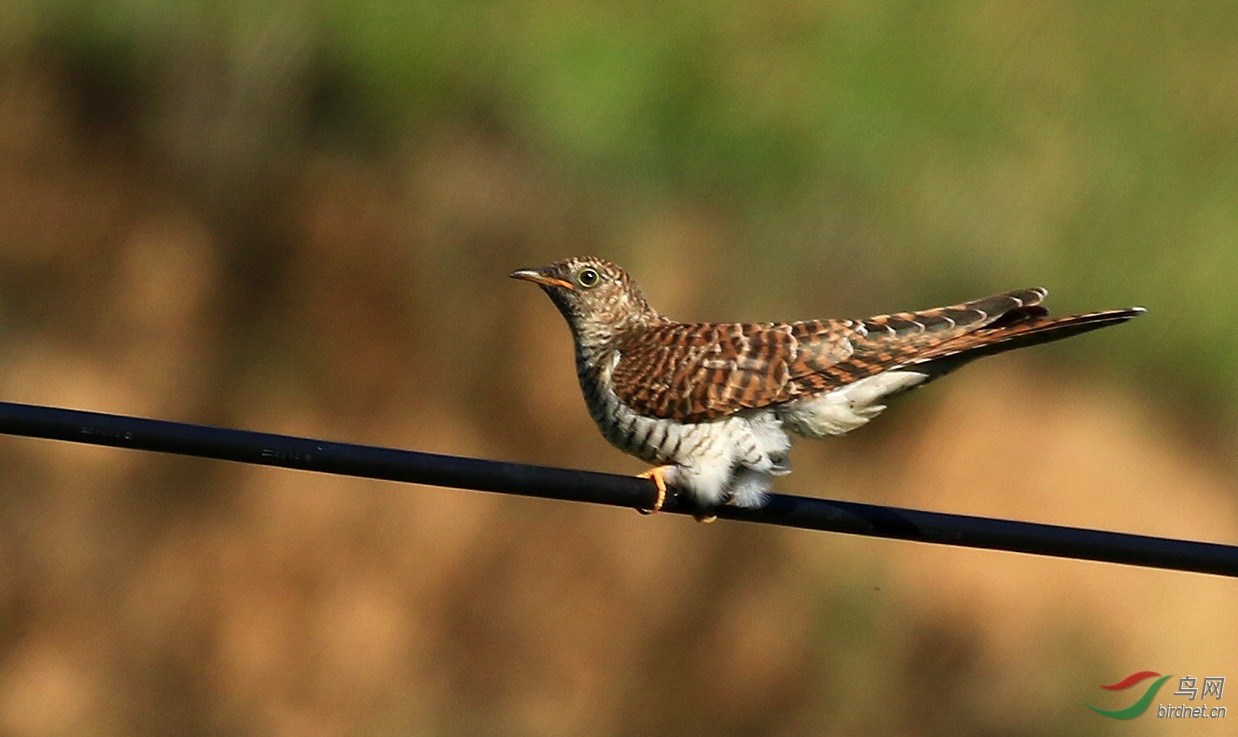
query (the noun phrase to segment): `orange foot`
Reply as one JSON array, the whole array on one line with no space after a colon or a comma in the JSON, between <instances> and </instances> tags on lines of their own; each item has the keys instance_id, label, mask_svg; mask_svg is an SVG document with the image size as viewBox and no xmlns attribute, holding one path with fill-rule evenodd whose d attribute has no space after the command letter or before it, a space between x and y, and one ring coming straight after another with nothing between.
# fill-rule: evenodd
<instances>
[{"instance_id":1,"label":"orange foot","mask_svg":"<svg viewBox=\"0 0 1238 737\"><path fill-rule=\"evenodd\" d=\"M637 509L642 514L648 515L660 511L665 501L667 494L667 487L664 474L674 466L671 465L662 465L654 468L644 473L638 474L638 478L646 478L654 480L657 490L657 497L655 503L651 509Z\"/></svg>"},{"instance_id":2,"label":"orange foot","mask_svg":"<svg viewBox=\"0 0 1238 737\"><path fill-rule=\"evenodd\" d=\"M653 480L657 489L657 497L655 503L651 509L638 509L637 511L645 515L653 514L659 511L664 504L667 494L667 486L664 476L665 472L674 467L670 465L663 465L637 475L641 478L648 478ZM718 519L716 515L704 514L693 514L694 518L698 523L711 524Z\"/></svg>"}]
</instances>

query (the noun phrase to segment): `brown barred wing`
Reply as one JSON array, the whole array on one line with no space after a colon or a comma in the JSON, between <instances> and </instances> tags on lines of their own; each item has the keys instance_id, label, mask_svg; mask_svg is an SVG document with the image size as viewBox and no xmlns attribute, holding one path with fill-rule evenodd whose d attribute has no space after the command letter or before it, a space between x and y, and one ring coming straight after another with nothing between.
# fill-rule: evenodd
<instances>
[{"instance_id":1,"label":"brown barred wing","mask_svg":"<svg viewBox=\"0 0 1238 737\"><path fill-rule=\"evenodd\" d=\"M872 317L862 320L821 320L792 323L699 324L664 323L628 333L618 346L620 358L612 373L612 385L619 399L640 414L686 422L698 422L725 416L744 409L764 407L831 390L894 367L915 363L924 355L945 355L936 351L978 329L1006 320L1013 322L1041 317L1047 312L1037 305L1046 293L1043 289L1026 289L948 307Z\"/></svg>"},{"instance_id":2,"label":"brown barred wing","mask_svg":"<svg viewBox=\"0 0 1238 737\"><path fill-rule=\"evenodd\" d=\"M641 414L687 422L699 422L725 416L747 408L758 408L789 400L801 391L794 381L798 371L819 370L848 356L850 349L846 337L851 321L821 321L812 323L811 350L806 353L801 337L807 323L688 324L666 323L630 333L619 345L620 358L612 373L613 388L620 400ZM812 369L805 367L805 361L811 361Z\"/></svg>"},{"instance_id":3,"label":"brown barred wing","mask_svg":"<svg viewBox=\"0 0 1238 737\"><path fill-rule=\"evenodd\" d=\"M983 332L986 342L993 342L996 335L1010 326L1046 318L1048 311L1039 304L1048 291L1037 287L999 294L956 305L872 317L857 321L847 339L853 351L847 358L819 369L798 375L795 380L801 393L817 393L829 391L890 369L924 362L930 358L956 354L979 345L967 341L968 336Z\"/></svg>"}]
</instances>

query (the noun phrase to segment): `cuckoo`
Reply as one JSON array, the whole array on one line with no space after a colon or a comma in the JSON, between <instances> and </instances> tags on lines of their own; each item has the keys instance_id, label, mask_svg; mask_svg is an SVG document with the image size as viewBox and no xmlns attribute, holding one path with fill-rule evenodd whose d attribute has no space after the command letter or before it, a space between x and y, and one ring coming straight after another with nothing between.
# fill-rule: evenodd
<instances>
[{"instance_id":1,"label":"cuckoo","mask_svg":"<svg viewBox=\"0 0 1238 737\"><path fill-rule=\"evenodd\" d=\"M759 508L770 490L773 477L790 473L788 432L811 438L845 434L866 424L885 409L887 399L932 381L976 358L1059 339L1127 321L1145 311L1135 307L1053 318L1041 304L1048 291L1036 286L950 306L864 318L755 323L680 323L662 315L651 306L635 281L618 265L596 257L575 257L540 268L519 270L509 276L540 285L566 320L574 338L577 375L590 415L610 444L655 466L641 476L654 480L658 499L650 512L661 508L669 488L686 493L702 508L726 503Z\"/></svg>"}]
</instances>

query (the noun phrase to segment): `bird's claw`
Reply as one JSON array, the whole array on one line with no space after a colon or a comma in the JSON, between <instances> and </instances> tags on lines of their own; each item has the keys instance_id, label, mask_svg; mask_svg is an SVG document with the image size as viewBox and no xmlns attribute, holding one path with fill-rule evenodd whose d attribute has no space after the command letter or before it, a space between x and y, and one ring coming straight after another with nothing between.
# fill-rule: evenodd
<instances>
[{"instance_id":1,"label":"bird's claw","mask_svg":"<svg viewBox=\"0 0 1238 737\"><path fill-rule=\"evenodd\" d=\"M638 509L637 511L644 515L649 515L660 511L668 495L668 488L663 474L673 466L666 465L657 467L638 475L639 478L645 478L653 480L657 490L657 495L654 505L649 509ZM703 524L711 524L718 519L717 515L706 513L697 513L692 516L696 521Z\"/></svg>"},{"instance_id":2,"label":"bird's claw","mask_svg":"<svg viewBox=\"0 0 1238 737\"><path fill-rule=\"evenodd\" d=\"M637 475L640 478L652 479L656 487L657 495L654 505L649 509L638 509L637 511L645 515L653 514L661 510L667 496L667 488L664 473L673 466L659 466Z\"/></svg>"}]
</instances>

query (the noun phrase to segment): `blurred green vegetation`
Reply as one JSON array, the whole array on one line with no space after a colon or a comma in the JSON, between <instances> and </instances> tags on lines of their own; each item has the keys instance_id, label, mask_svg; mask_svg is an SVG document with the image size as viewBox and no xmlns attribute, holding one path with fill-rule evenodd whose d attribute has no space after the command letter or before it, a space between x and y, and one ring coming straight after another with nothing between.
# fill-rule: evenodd
<instances>
[{"instance_id":1,"label":"blurred green vegetation","mask_svg":"<svg viewBox=\"0 0 1238 737\"><path fill-rule=\"evenodd\" d=\"M770 300L770 316L804 308L799 288L838 294L831 304L858 311L901 308L1039 281L1052 286L1068 310L1141 302L1153 311L1137 328L1078 349L1100 351L1117 339L1141 344L1132 374L1143 381L1173 376L1170 394L1192 398L1191 409L1233 421L1238 400L1238 342L1225 338L1238 313L1230 288L1238 274L1238 50L1238 10L1231 2L1159 3L831 3L686 0L672 3L425 2L109 2L10 2L0 31L10 55L49 42L140 111L171 73L169 60L193 50L220 65L215 73L273 96L288 91L290 77L304 96L295 129L316 144L379 154L452 125L473 129L531 157L563 189L577 193L607 245L620 249L641 222L687 207L723 224L719 257L729 265L706 272L740 300Z\"/></svg>"}]
</instances>

